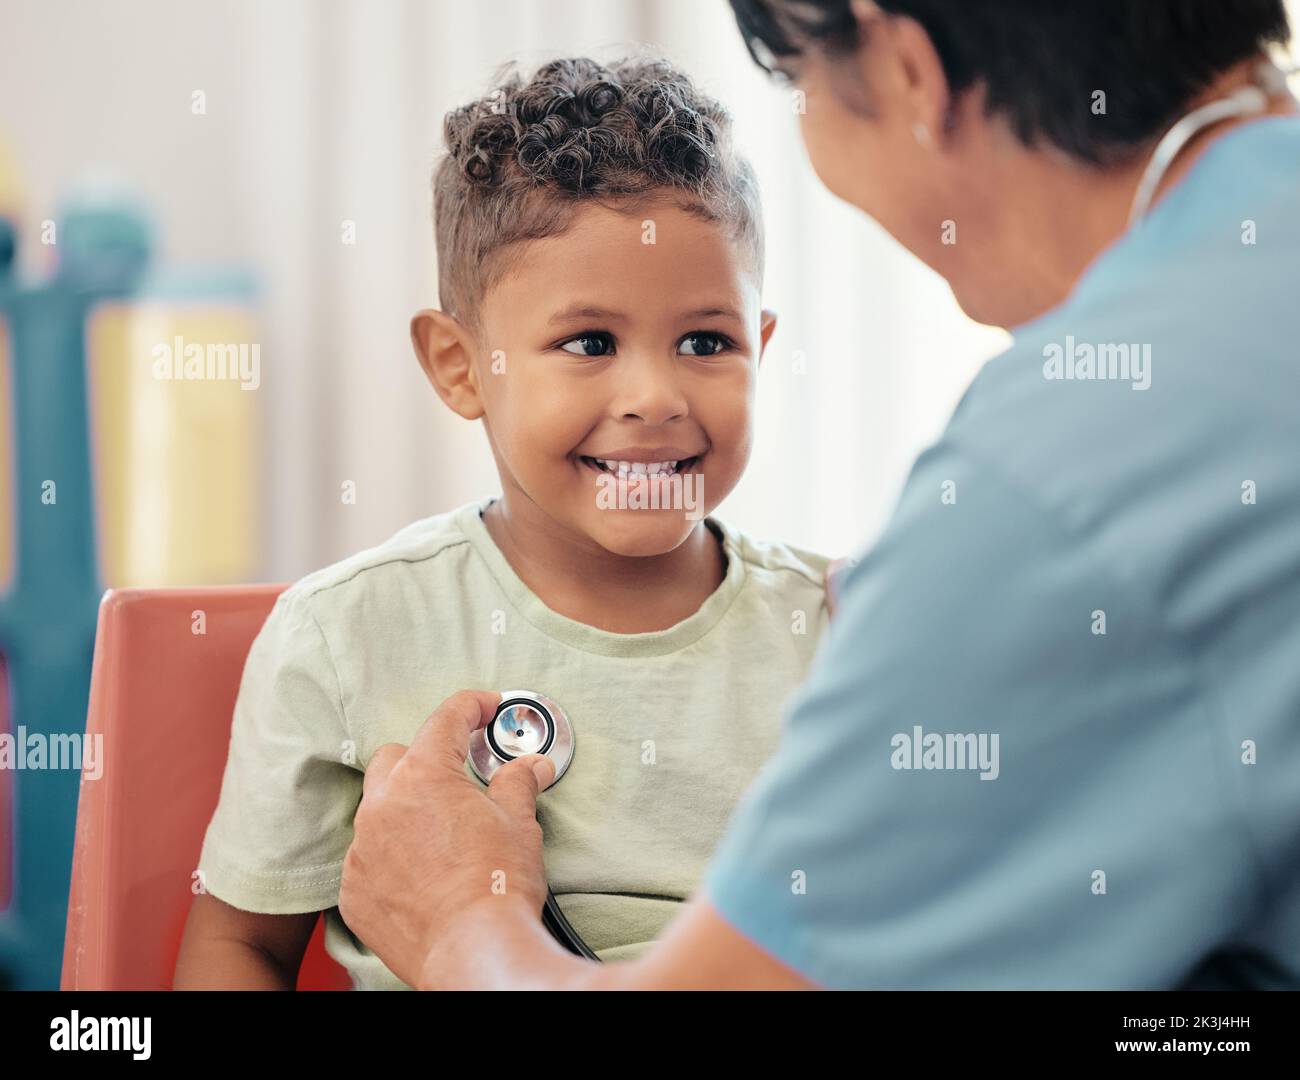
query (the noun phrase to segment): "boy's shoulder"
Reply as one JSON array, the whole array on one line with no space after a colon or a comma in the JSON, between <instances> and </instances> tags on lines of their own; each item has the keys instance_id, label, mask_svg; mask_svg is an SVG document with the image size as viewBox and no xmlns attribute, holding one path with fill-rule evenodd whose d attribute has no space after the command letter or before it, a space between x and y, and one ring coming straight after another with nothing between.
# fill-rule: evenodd
<instances>
[{"instance_id":1,"label":"boy's shoulder","mask_svg":"<svg viewBox=\"0 0 1300 1080\"><path fill-rule=\"evenodd\" d=\"M716 517L709 518L722 529L730 544L744 562L748 573L762 584L780 588L807 584L818 590L824 588L826 571L831 557L785 542L757 537Z\"/></svg>"},{"instance_id":2,"label":"boy's shoulder","mask_svg":"<svg viewBox=\"0 0 1300 1080\"><path fill-rule=\"evenodd\" d=\"M381 589L385 583L398 579L405 583L412 577L441 572L443 563L460 563L454 554L469 547L470 539L464 526L464 515L477 512L485 502L474 502L409 523L381 542L307 574L291 584L281 595L283 601L308 600L319 602L337 592L351 593ZM460 567L447 565L446 572L455 574Z\"/></svg>"}]
</instances>

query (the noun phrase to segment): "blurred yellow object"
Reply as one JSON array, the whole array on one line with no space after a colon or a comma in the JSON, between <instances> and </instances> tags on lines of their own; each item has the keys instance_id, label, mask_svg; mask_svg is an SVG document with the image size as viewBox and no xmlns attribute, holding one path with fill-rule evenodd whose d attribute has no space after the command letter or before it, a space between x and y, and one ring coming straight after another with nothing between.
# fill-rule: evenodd
<instances>
[{"instance_id":1,"label":"blurred yellow object","mask_svg":"<svg viewBox=\"0 0 1300 1080\"><path fill-rule=\"evenodd\" d=\"M185 342L250 346L258 340L251 311L237 305L167 300L100 305L92 314L87 331L96 500L101 542L100 567L105 586L167 586L228 583L250 580L257 570L258 496L256 389L243 389L239 378L157 378L159 350L170 353L178 337Z\"/></svg>"},{"instance_id":2,"label":"blurred yellow object","mask_svg":"<svg viewBox=\"0 0 1300 1080\"><path fill-rule=\"evenodd\" d=\"M9 217L15 221L19 219L24 199L24 190L20 182L16 164L4 141L0 138L0 216Z\"/></svg>"}]
</instances>

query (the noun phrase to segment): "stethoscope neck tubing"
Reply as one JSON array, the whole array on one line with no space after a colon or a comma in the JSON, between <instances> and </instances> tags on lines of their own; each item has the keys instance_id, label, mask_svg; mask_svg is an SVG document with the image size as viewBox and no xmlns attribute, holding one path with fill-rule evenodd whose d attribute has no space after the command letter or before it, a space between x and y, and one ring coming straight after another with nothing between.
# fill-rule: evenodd
<instances>
[{"instance_id":1,"label":"stethoscope neck tubing","mask_svg":"<svg viewBox=\"0 0 1300 1080\"><path fill-rule=\"evenodd\" d=\"M1226 97L1208 103L1195 109L1178 120L1160 140L1142 176L1130 210L1128 224L1131 228L1146 215L1161 183L1177 156L1196 135L1208 127L1226 120L1267 111L1271 98L1288 93L1286 78L1294 69L1283 70L1271 62L1266 62L1257 69L1255 82L1241 87Z\"/></svg>"}]
</instances>

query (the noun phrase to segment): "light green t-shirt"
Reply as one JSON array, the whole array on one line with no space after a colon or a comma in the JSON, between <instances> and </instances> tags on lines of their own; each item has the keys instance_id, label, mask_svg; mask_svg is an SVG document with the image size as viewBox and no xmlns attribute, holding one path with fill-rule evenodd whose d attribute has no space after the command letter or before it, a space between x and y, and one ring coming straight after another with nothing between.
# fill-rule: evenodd
<instances>
[{"instance_id":1,"label":"light green t-shirt","mask_svg":"<svg viewBox=\"0 0 1300 1080\"><path fill-rule=\"evenodd\" d=\"M406 526L382 544L304 577L282 593L251 648L242 676L219 803L207 830L199 863L208 892L242 910L287 914L326 910L326 948L362 989L406 988L350 931L335 907L366 762L387 742L408 743L435 707L459 689L533 690L555 699L571 719L577 740L571 768L538 802L548 879L564 914L602 960L631 958L655 938L702 881L705 867L739 798L777 746L783 702L804 679L827 622L823 580L827 558L785 545L755 540L710 517L704 520L722 540L728 564L723 582L693 615L665 630L631 634L609 633L551 611L516 575L481 522L487 499Z\"/></svg>"}]
</instances>

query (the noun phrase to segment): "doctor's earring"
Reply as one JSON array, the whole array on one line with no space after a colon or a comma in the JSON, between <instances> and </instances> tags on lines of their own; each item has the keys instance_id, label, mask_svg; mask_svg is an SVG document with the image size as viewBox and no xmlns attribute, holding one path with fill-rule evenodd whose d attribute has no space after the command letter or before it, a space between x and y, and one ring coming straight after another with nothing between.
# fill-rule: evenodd
<instances>
[{"instance_id":1,"label":"doctor's earring","mask_svg":"<svg viewBox=\"0 0 1300 1080\"><path fill-rule=\"evenodd\" d=\"M912 127L915 140L919 145L928 149L933 146L933 142L930 130L928 126L922 122L918 121Z\"/></svg>"}]
</instances>

